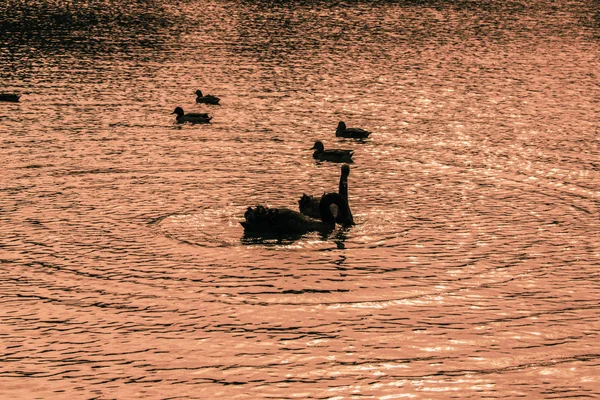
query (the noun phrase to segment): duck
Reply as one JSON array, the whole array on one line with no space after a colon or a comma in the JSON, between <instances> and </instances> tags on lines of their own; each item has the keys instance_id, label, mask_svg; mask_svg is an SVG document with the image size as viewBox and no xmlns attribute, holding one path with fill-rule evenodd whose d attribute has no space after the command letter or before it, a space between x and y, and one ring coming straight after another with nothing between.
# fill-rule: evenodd
<instances>
[{"instance_id":1,"label":"duck","mask_svg":"<svg viewBox=\"0 0 600 400\"><path fill-rule=\"evenodd\" d=\"M336 137L355 138L367 138L372 132L359 128L347 128L345 123L342 121L340 121L336 130Z\"/></svg>"},{"instance_id":2,"label":"duck","mask_svg":"<svg viewBox=\"0 0 600 400\"><path fill-rule=\"evenodd\" d=\"M336 220L330 208L332 204L337 205L340 214L347 219L350 214L348 203L342 196L337 193L326 193L321 198L319 202L319 219L309 217L299 212L291 210L287 208L272 208L259 205L253 208L249 206L244 215L245 221L240 222L246 233L251 233L285 235L296 235L316 231L323 233L328 233L334 230L336 225Z\"/></svg>"},{"instance_id":3,"label":"duck","mask_svg":"<svg viewBox=\"0 0 600 400\"><path fill-rule=\"evenodd\" d=\"M188 122L193 124L200 123L209 123L212 118L208 113L189 113L185 114L183 109L177 106L172 114L176 114L176 123L183 123Z\"/></svg>"},{"instance_id":4,"label":"duck","mask_svg":"<svg viewBox=\"0 0 600 400\"><path fill-rule=\"evenodd\" d=\"M298 202L300 213L316 219L320 215L319 206L322 197L308 195L304 193ZM348 198L348 178L350 171L350 166L346 164L341 167L341 174L339 184L338 194L341 196L349 203ZM348 214L343 214L336 210L335 205L331 207L333 212L331 213L336 214L336 221L345 225L355 225L349 205L348 206Z\"/></svg>"},{"instance_id":5,"label":"duck","mask_svg":"<svg viewBox=\"0 0 600 400\"><path fill-rule=\"evenodd\" d=\"M5 93L0 93L0 101L9 102L19 102L20 95L19 94Z\"/></svg>"},{"instance_id":6,"label":"duck","mask_svg":"<svg viewBox=\"0 0 600 400\"><path fill-rule=\"evenodd\" d=\"M317 160L322 161L340 162L353 163L352 158L354 151L352 150L331 149L325 150L324 145L321 141L316 141L314 145L311 149L314 149L313 158Z\"/></svg>"},{"instance_id":7,"label":"duck","mask_svg":"<svg viewBox=\"0 0 600 400\"><path fill-rule=\"evenodd\" d=\"M217 105L219 104L220 98L217 97L213 95L203 95L201 90L196 90L195 94L197 95L196 102L197 103L206 104Z\"/></svg>"}]
</instances>

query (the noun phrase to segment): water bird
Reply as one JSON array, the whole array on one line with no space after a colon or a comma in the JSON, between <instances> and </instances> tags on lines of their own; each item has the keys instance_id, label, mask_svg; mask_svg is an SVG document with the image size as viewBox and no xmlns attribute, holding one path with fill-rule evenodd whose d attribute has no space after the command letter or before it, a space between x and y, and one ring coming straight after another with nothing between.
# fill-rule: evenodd
<instances>
[{"instance_id":1,"label":"water bird","mask_svg":"<svg viewBox=\"0 0 600 400\"><path fill-rule=\"evenodd\" d=\"M196 103L205 104L218 105L220 100L221 99L213 95L203 95L201 90L196 90L195 94L197 95L196 102Z\"/></svg>"},{"instance_id":2,"label":"water bird","mask_svg":"<svg viewBox=\"0 0 600 400\"><path fill-rule=\"evenodd\" d=\"M254 208L248 207L244 215L245 221L240 222L246 233L274 234L281 235L292 235L303 234L314 231L325 233L331 232L335 228L336 220L332 213L330 206L333 204L337 205L339 212L346 220L351 215L347 201L337 193L327 193L322 196L319 203L319 219L315 219L307 216L299 212L284 208L270 208L259 205Z\"/></svg>"},{"instance_id":3,"label":"water bird","mask_svg":"<svg viewBox=\"0 0 600 400\"><path fill-rule=\"evenodd\" d=\"M172 114L176 114L176 123L183 123L188 122L193 124L200 123L209 123L212 118L208 113L189 113L185 114L183 109L177 106Z\"/></svg>"},{"instance_id":4,"label":"water bird","mask_svg":"<svg viewBox=\"0 0 600 400\"><path fill-rule=\"evenodd\" d=\"M19 102L20 95L19 94L5 93L0 93L0 101L9 102Z\"/></svg>"},{"instance_id":5,"label":"water bird","mask_svg":"<svg viewBox=\"0 0 600 400\"><path fill-rule=\"evenodd\" d=\"M321 141L316 141L314 145L311 149L314 149L313 158L317 160L323 161L340 162L352 163L353 150L331 149L325 150L324 145Z\"/></svg>"},{"instance_id":6,"label":"water bird","mask_svg":"<svg viewBox=\"0 0 600 400\"><path fill-rule=\"evenodd\" d=\"M341 174L339 184L338 194L344 198L348 204L347 214L340 213L339 210L335 209L335 205L331 206L333 215L335 213L337 222L346 225L354 225L353 217L349 206L348 195L348 178L350 171L350 166L345 164L341 168ZM319 204L322 198L317 196L308 195L304 193L298 202L300 213L314 218L318 218L320 214L319 208Z\"/></svg>"},{"instance_id":7,"label":"water bird","mask_svg":"<svg viewBox=\"0 0 600 400\"><path fill-rule=\"evenodd\" d=\"M336 137L355 138L367 138L372 132L359 128L347 128L346 124L342 121L340 121L336 130Z\"/></svg>"}]
</instances>

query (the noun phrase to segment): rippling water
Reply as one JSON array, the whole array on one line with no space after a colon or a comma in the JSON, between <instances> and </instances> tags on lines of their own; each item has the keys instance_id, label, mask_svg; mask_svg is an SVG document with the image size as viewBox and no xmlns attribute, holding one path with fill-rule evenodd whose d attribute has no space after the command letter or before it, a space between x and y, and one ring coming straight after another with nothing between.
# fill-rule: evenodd
<instances>
[{"instance_id":1,"label":"rippling water","mask_svg":"<svg viewBox=\"0 0 600 400\"><path fill-rule=\"evenodd\" d=\"M600 4L596 1L514 2L379 1L315 2L192 0L180 2L96 0L87 1L11 0L0 6L0 92L22 93L21 103L0 103L0 301L0 399L93 398L97 399L418 398L600 398L600 269L600 80ZM356 151L349 180L350 204L358 224L350 229L280 241L246 238L239 223L247 206L258 204L296 208L300 195L336 191L340 164L314 162L310 148L315 140ZM174 106L215 116L210 125L173 125ZM339 120L374 132L363 142L334 137ZM221 106L195 105L195 89L221 96Z\"/></svg>"}]
</instances>

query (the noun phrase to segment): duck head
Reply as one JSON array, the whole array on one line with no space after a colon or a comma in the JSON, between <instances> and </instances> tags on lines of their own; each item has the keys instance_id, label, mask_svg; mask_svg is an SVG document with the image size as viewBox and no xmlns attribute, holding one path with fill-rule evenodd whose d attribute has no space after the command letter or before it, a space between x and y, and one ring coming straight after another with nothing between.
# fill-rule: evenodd
<instances>
[{"instance_id":1,"label":"duck head","mask_svg":"<svg viewBox=\"0 0 600 400\"><path fill-rule=\"evenodd\" d=\"M202 90L196 90L195 94L199 97L203 97L203 95L201 91Z\"/></svg>"},{"instance_id":2,"label":"duck head","mask_svg":"<svg viewBox=\"0 0 600 400\"><path fill-rule=\"evenodd\" d=\"M338 124L337 130L341 130L342 131L347 129L345 122L341 121Z\"/></svg>"},{"instance_id":3,"label":"duck head","mask_svg":"<svg viewBox=\"0 0 600 400\"><path fill-rule=\"evenodd\" d=\"M179 118L180 117L184 115L184 110L180 107L176 107L172 114L176 114Z\"/></svg>"},{"instance_id":4,"label":"duck head","mask_svg":"<svg viewBox=\"0 0 600 400\"><path fill-rule=\"evenodd\" d=\"M341 173L342 177L348 177L350 173L350 166L348 164L344 164L341 168Z\"/></svg>"},{"instance_id":5,"label":"duck head","mask_svg":"<svg viewBox=\"0 0 600 400\"><path fill-rule=\"evenodd\" d=\"M320 141L316 141L311 149L315 149L314 150L319 153L324 151L324 146L322 142Z\"/></svg>"}]
</instances>

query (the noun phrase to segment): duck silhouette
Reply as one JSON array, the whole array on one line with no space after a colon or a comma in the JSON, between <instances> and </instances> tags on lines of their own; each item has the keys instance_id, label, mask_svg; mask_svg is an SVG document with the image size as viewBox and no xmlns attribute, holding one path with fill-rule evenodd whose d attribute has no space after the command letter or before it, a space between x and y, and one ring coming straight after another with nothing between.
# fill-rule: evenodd
<instances>
[{"instance_id":1,"label":"duck silhouette","mask_svg":"<svg viewBox=\"0 0 600 400\"><path fill-rule=\"evenodd\" d=\"M201 104L205 104L218 105L220 100L221 99L213 95L203 95L201 90L196 90L195 94L197 95L196 102L197 103Z\"/></svg>"},{"instance_id":2,"label":"duck silhouette","mask_svg":"<svg viewBox=\"0 0 600 400\"><path fill-rule=\"evenodd\" d=\"M353 150L331 149L325 150L324 145L321 141L316 141L314 145L311 149L314 149L313 158L320 161L341 162L352 163Z\"/></svg>"},{"instance_id":3,"label":"duck silhouette","mask_svg":"<svg viewBox=\"0 0 600 400\"><path fill-rule=\"evenodd\" d=\"M19 102L20 95L16 94L8 93L0 93L0 101L9 102Z\"/></svg>"},{"instance_id":4,"label":"duck silhouette","mask_svg":"<svg viewBox=\"0 0 600 400\"><path fill-rule=\"evenodd\" d=\"M298 201L300 213L313 218L318 218L320 214L319 205L322 197L303 194L299 201ZM350 171L350 167L344 164L341 168L341 174L339 184L338 194L345 199L347 204L349 203L348 198L348 178ZM355 225L349 205L348 208L347 213L342 213L332 205L331 208L331 212L336 215L336 221L344 225Z\"/></svg>"},{"instance_id":5,"label":"duck silhouette","mask_svg":"<svg viewBox=\"0 0 600 400\"><path fill-rule=\"evenodd\" d=\"M340 121L336 130L336 137L355 138L367 138L372 132L359 128L347 128L345 123L342 121Z\"/></svg>"},{"instance_id":6,"label":"duck silhouette","mask_svg":"<svg viewBox=\"0 0 600 400\"><path fill-rule=\"evenodd\" d=\"M351 215L347 201L342 196L337 193L327 193L322 196L319 202L319 219L309 217L299 212L284 208L271 208L262 206L248 207L244 215L245 221L240 222L246 233L276 234L279 235L296 235L316 231L327 233L335 229L336 220L330 208L332 204L337 205L340 214L347 218Z\"/></svg>"},{"instance_id":7,"label":"duck silhouette","mask_svg":"<svg viewBox=\"0 0 600 400\"><path fill-rule=\"evenodd\" d=\"M209 123L212 118L208 113L189 113L185 114L183 109L177 106L172 114L176 114L176 123L183 123L188 122L193 124L204 123Z\"/></svg>"}]
</instances>

